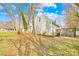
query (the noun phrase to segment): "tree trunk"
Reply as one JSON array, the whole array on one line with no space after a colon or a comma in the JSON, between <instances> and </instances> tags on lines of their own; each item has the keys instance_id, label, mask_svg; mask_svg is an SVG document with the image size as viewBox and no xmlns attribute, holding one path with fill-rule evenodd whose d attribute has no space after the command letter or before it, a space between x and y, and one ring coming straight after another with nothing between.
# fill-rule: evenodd
<instances>
[{"instance_id":1,"label":"tree trunk","mask_svg":"<svg viewBox=\"0 0 79 59\"><path fill-rule=\"evenodd\" d=\"M76 36L76 28L73 28L74 35L74 39Z\"/></svg>"},{"instance_id":2,"label":"tree trunk","mask_svg":"<svg viewBox=\"0 0 79 59\"><path fill-rule=\"evenodd\" d=\"M32 24L33 28L32 26L33 30L32 28L32 33L35 34L35 28L34 21L35 23L34 18L34 4L32 2L31 6L32 4L31 10L32 20Z\"/></svg>"}]
</instances>

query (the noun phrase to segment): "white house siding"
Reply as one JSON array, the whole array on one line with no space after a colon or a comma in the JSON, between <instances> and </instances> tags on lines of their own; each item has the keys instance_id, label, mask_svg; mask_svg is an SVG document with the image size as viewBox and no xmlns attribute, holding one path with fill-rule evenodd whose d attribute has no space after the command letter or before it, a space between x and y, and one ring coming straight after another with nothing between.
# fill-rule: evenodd
<instances>
[{"instance_id":1,"label":"white house siding","mask_svg":"<svg viewBox=\"0 0 79 59\"><path fill-rule=\"evenodd\" d=\"M52 20L48 19L48 17L46 17L46 31L48 35L49 33L49 36L52 32L53 27L52 26Z\"/></svg>"},{"instance_id":2,"label":"white house siding","mask_svg":"<svg viewBox=\"0 0 79 59\"><path fill-rule=\"evenodd\" d=\"M44 34L49 35L52 33L52 28L53 30L52 25L52 20L48 19L47 16L43 15L39 15L41 16L37 16L35 19L35 29L36 33L40 34Z\"/></svg>"},{"instance_id":3,"label":"white house siding","mask_svg":"<svg viewBox=\"0 0 79 59\"><path fill-rule=\"evenodd\" d=\"M46 28L46 18L45 20L44 16L39 17L41 18L41 22L40 20L41 26L40 25L41 30L41 34L45 34L47 29Z\"/></svg>"},{"instance_id":4,"label":"white house siding","mask_svg":"<svg viewBox=\"0 0 79 59\"><path fill-rule=\"evenodd\" d=\"M36 33L41 34L45 33L46 31L46 19L45 21L44 17L40 17L38 15L35 19L35 29Z\"/></svg>"},{"instance_id":5,"label":"white house siding","mask_svg":"<svg viewBox=\"0 0 79 59\"><path fill-rule=\"evenodd\" d=\"M52 29L53 27L52 31L55 32L57 31L55 30L60 28L54 25L52 25Z\"/></svg>"},{"instance_id":6,"label":"white house siding","mask_svg":"<svg viewBox=\"0 0 79 59\"><path fill-rule=\"evenodd\" d=\"M35 29L36 33L40 33L41 30L40 25L39 18L37 16L35 19Z\"/></svg>"},{"instance_id":7,"label":"white house siding","mask_svg":"<svg viewBox=\"0 0 79 59\"><path fill-rule=\"evenodd\" d=\"M79 36L79 31L76 31L76 35Z\"/></svg>"}]
</instances>

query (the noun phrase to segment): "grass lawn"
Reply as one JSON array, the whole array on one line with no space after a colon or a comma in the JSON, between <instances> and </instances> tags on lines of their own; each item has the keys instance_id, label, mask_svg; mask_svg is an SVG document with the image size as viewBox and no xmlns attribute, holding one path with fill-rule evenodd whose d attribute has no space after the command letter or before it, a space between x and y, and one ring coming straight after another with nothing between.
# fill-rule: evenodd
<instances>
[{"instance_id":1,"label":"grass lawn","mask_svg":"<svg viewBox=\"0 0 79 59\"><path fill-rule=\"evenodd\" d=\"M0 55L12 55L10 54L14 55L15 54L11 54L13 53L9 51L13 49L9 48L9 45L8 41L9 39L13 39L13 40L17 38L17 35L16 31L0 31Z\"/></svg>"},{"instance_id":2,"label":"grass lawn","mask_svg":"<svg viewBox=\"0 0 79 59\"><path fill-rule=\"evenodd\" d=\"M45 36L42 38L42 42L47 46L50 51L50 53L49 54L53 56L56 56L54 55L59 56L61 55L62 57L62 55L65 56L79 56L79 37L75 38L67 37L51 37ZM7 40L11 39L12 40L17 39L17 32L15 31L0 31L0 55L4 55L2 56L7 55L17 55L17 53L15 47L11 46L8 46L11 44L7 42L9 41ZM28 35L27 33L26 35ZM45 40L44 41L44 39L45 39Z\"/></svg>"},{"instance_id":3,"label":"grass lawn","mask_svg":"<svg viewBox=\"0 0 79 59\"><path fill-rule=\"evenodd\" d=\"M58 55L69 56L79 56L79 38L75 38L67 37L62 37L58 38L55 38L55 40L53 40L53 43L50 47L51 51L55 52L54 53L54 55Z\"/></svg>"}]
</instances>

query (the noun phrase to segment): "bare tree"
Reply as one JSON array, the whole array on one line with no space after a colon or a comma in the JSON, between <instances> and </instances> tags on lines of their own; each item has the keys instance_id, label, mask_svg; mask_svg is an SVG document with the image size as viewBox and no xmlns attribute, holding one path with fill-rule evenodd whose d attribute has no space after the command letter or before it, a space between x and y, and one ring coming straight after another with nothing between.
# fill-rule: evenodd
<instances>
[{"instance_id":1,"label":"bare tree","mask_svg":"<svg viewBox=\"0 0 79 59\"><path fill-rule=\"evenodd\" d=\"M13 21L14 25L16 28L17 31L18 29L18 24L16 22L16 18L14 14L10 5L8 4L4 5L6 4L2 5L7 14L8 14Z\"/></svg>"},{"instance_id":2,"label":"bare tree","mask_svg":"<svg viewBox=\"0 0 79 59\"><path fill-rule=\"evenodd\" d=\"M77 10L76 12L77 9L75 5L74 7L74 4L70 4L72 5L66 10L67 15L66 18L67 16L66 20L67 18L66 24L67 26L65 27L74 28L78 28L78 23L79 25L78 18L76 15Z\"/></svg>"},{"instance_id":3,"label":"bare tree","mask_svg":"<svg viewBox=\"0 0 79 59\"><path fill-rule=\"evenodd\" d=\"M35 8L34 7L34 3L32 3L31 6L31 12L32 22L33 30L32 28L32 33L35 34L35 30L34 19L34 12Z\"/></svg>"}]
</instances>

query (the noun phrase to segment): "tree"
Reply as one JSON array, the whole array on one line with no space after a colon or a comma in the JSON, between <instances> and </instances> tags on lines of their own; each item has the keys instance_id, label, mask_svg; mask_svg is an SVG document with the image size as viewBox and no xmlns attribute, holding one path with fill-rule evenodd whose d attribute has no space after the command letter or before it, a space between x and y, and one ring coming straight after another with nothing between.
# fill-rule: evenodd
<instances>
[{"instance_id":1,"label":"tree","mask_svg":"<svg viewBox=\"0 0 79 59\"><path fill-rule=\"evenodd\" d=\"M77 9L74 5L73 3L66 11L66 27L69 28L79 28L78 24L79 25L78 17L76 15L76 9Z\"/></svg>"},{"instance_id":2,"label":"tree","mask_svg":"<svg viewBox=\"0 0 79 59\"><path fill-rule=\"evenodd\" d=\"M28 28L28 21L27 21L23 12L21 8L20 4L18 4L19 12L20 19L23 21L23 26L26 31ZM19 19L19 21L20 21L20 20Z\"/></svg>"},{"instance_id":3,"label":"tree","mask_svg":"<svg viewBox=\"0 0 79 59\"><path fill-rule=\"evenodd\" d=\"M67 28L71 28L72 29L68 30L67 29L68 33L72 32L74 37L76 37L76 30L78 30L79 28L79 24L78 11L78 7L74 4L70 4L70 6L66 11L66 26Z\"/></svg>"},{"instance_id":4,"label":"tree","mask_svg":"<svg viewBox=\"0 0 79 59\"><path fill-rule=\"evenodd\" d=\"M79 18L79 12L78 13L77 11L75 16L77 16ZM74 4L79 8L79 4L77 3ZM78 18L78 22L79 20Z\"/></svg>"},{"instance_id":5,"label":"tree","mask_svg":"<svg viewBox=\"0 0 79 59\"><path fill-rule=\"evenodd\" d=\"M32 33L35 34L35 30L34 19L34 9L35 11L34 7L34 3L32 3L31 6L31 11L32 23L33 28Z\"/></svg>"},{"instance_id":6,"label":"tree","mask_svg":"<svg viewBox=\"0 0 79 59\"><path fill-rule=\"evenodd\" d=\"M10 5L8 4L5 5L4 3L2 6L3 8L12 20L17 31L18 30L19 30L18 24L16 22L16 18L14 14Z\"/></svg>"},{"instance_id":7,"label":"tree","mask_svg":"<svg viewBox=\"0 0 79 59\"><path fill-rule=\"evenodd\" d=\"M20 29L19 26L21 26L17 24L15 14L13 10L12 9L11 5L9 4L4 5L6 4L4 4L2 5L4 9L9 16L12 20L14 24L15 28L16 26L16 31L20 31ZM21 21L22 19L24 29L27 30L29 25L28 26L28 22L26 18L24 17L26 16L21 8L20 4L16 4L18 5L18 10L17 15L18 13L19 19L17 20ZM21 24L20 21L19 24Z\"/></svg>"}]
</instances>

